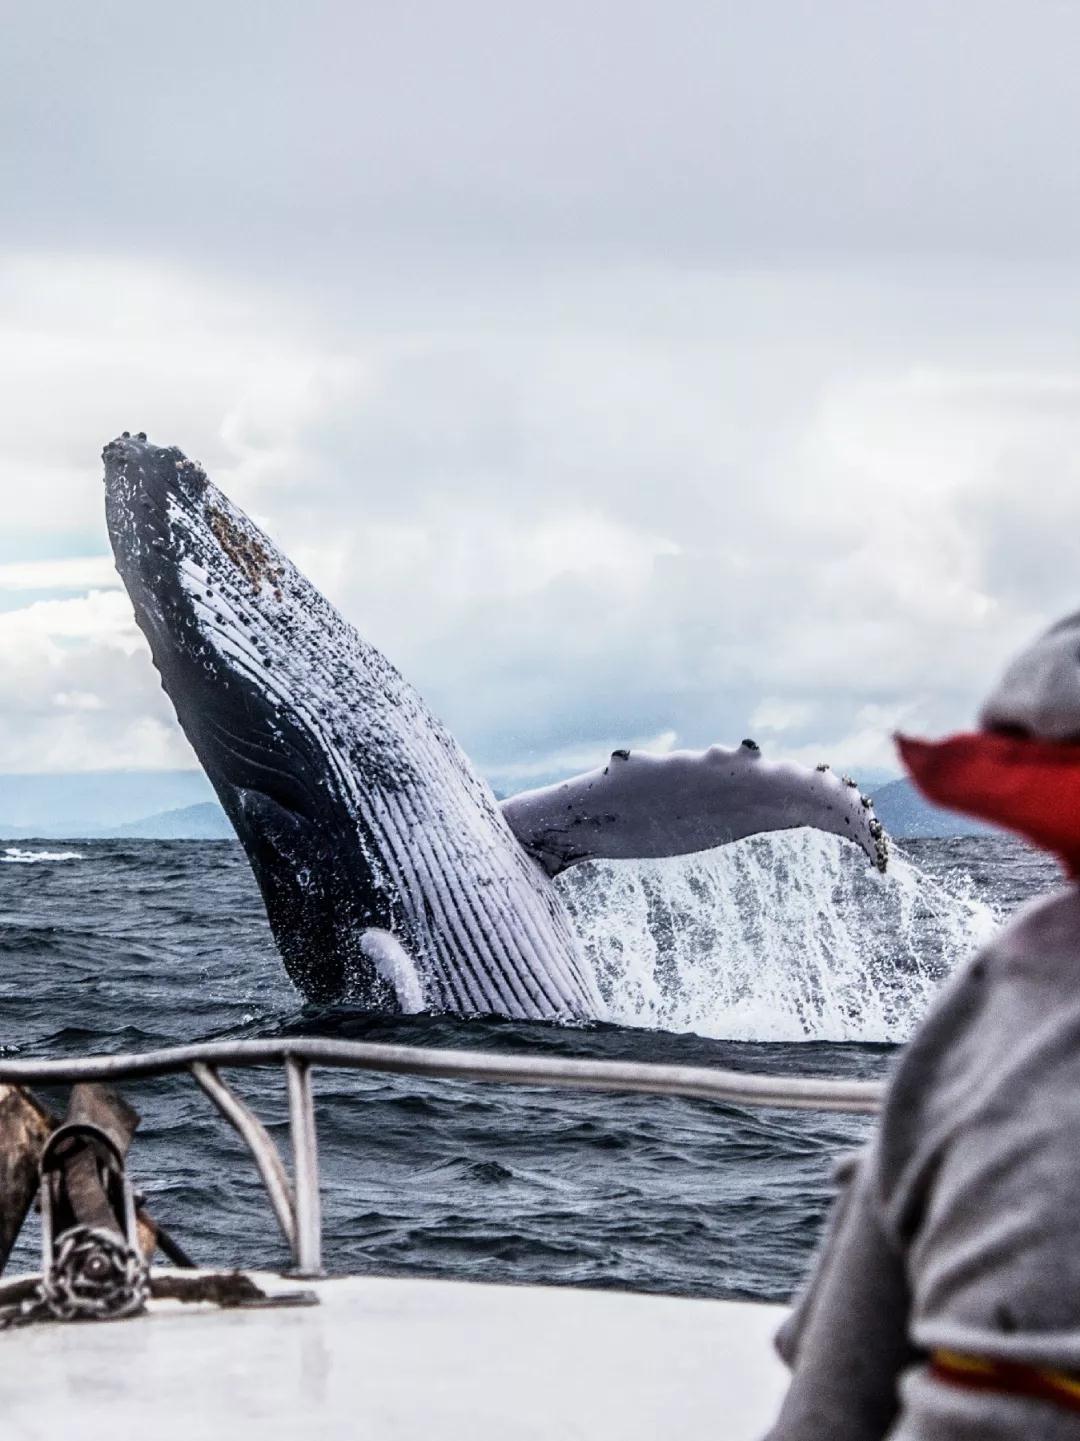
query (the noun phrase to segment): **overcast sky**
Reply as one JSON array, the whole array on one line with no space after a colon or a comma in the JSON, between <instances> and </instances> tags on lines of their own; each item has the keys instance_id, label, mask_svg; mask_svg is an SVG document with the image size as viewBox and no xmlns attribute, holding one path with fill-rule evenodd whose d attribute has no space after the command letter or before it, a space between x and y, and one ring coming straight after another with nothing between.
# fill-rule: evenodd
<instances>
[{"instance_id":1,"label":"overcast sky","mask_svg":"<svg viewBox=\"0 0 1080 1441\"><path fill-rule=\"evenodd\" d=\"M1070 0L715 0L297 4L55 0L49 7L0 0L0 772L192 766L108 560L99 452L113 434L139 428L194 455L420 688L485 771L504 788L590 765L615 744L700 745L754 735L768 751L875 774L892 769L891 730L938 732L967 724L1004 657L1037 628L1080 602L1080 5Z\"/></svg>"}]
</instances>

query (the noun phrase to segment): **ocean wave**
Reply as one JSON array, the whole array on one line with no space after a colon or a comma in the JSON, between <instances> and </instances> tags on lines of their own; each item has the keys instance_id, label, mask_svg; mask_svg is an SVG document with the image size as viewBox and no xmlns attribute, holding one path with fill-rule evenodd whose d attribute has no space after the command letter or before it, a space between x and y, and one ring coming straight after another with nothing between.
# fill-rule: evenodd
<instances>
[{"instance_id":1,"label":"ocean wave","mask_svg":"<svg viewBox=\"0 0 1080 1441\"><path fill-rule=\"evenodd\" d=\"M22 849L18 847L6 847L3 854L0 858L0 863L17 864L31 864L45 862L56 862L86 859L82 853L71 851L38 851Z\"/></svg>"}]
</instances>

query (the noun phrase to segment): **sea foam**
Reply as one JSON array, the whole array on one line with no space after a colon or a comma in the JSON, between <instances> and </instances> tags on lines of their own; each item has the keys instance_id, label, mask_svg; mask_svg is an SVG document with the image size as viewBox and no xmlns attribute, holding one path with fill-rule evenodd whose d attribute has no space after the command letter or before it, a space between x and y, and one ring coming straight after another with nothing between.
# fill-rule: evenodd
<instances>
[{"instance_id":1,"label":"sea foam","mask_svg":"<svg viewBox=\"0 0 1080 1441\"><path fill-rule=\"evenodd\" d=\"M753 838L695 856L647 862L593 862L569 871L558 881L614 1023L744 1041L833 1041L900 1042L908 1037L938 986L954 966L995 930L996 918L990 906L972 895L952 892L895 849L885 877L870 869L856 849L833 837L807 828Z\"/></svg>"},{"instance_id":2,"label":"sea foam","mask_svg":"<svg viewBox=\"0 0 1080 1441\"><path fill-rule=\"evenodd\" d=\"M30 864L44 862L55 862L84 859L83 854L71 851L59 852L25 850L17 847L7 847L0 858L0 862L11 864Z\"/></svg>"}]
</instances>

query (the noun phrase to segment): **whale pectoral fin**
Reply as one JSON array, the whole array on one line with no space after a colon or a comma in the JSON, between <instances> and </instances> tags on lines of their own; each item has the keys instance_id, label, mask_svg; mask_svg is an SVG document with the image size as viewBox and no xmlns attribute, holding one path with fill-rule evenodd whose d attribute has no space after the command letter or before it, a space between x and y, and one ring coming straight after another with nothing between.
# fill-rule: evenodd
<instances>
[{"instance_id":1,"label":"whale pectoral fin","mask_svg":"<svg viewBox=\"0 0 1080 1441\"><path fill-rule=\"evenodd\" d=\"M417 1014L425 1009L425 998L416 963L401 943L391 932L377 928L368 928L361 934L358 946L362 954L371 964L382 981L388 985L396 998L401 1012L405 1014Z\"/></svg>"},{"instance_id":2,"label":"whale pectoral fin","mask_svg":"<svg viewBox=\"0 0 1080 1441\"><path fill-rule=\"evenodd\" d=\"M672 752L661 755L616 749L605 767L551 786L515 795L502 803L502 813L522 845L551 877L574 864L589 859L658 858L710 849L757 833L807 826L843 836L857 843L881 872L887 867L888 841L870 803L847 778L838 778L823 766L813 770L788 762L767 762L754 742L746 741L736 749L714 746L702 752Z\"/></svg>"}]
</instances>

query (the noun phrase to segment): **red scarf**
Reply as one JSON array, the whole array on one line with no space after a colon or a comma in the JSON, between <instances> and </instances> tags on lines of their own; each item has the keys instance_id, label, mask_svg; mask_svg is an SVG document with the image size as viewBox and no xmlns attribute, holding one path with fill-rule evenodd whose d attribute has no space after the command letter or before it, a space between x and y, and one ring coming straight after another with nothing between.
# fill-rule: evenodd
<instances>
[{"instance_id":1,"label":"red scarf","mask_svg":"<svg viewBox=\"0 0 1080 1441\"><path fill-rule=\"evenodd\" d=\"M1080 877L1080 744L1052 742L980 732L953 736L935 743L899 736L895 737L903 761L922 793L934 803L1018 832L1038 846L1060 856L1073 879Z\"/></svg>"}]
</instances>

